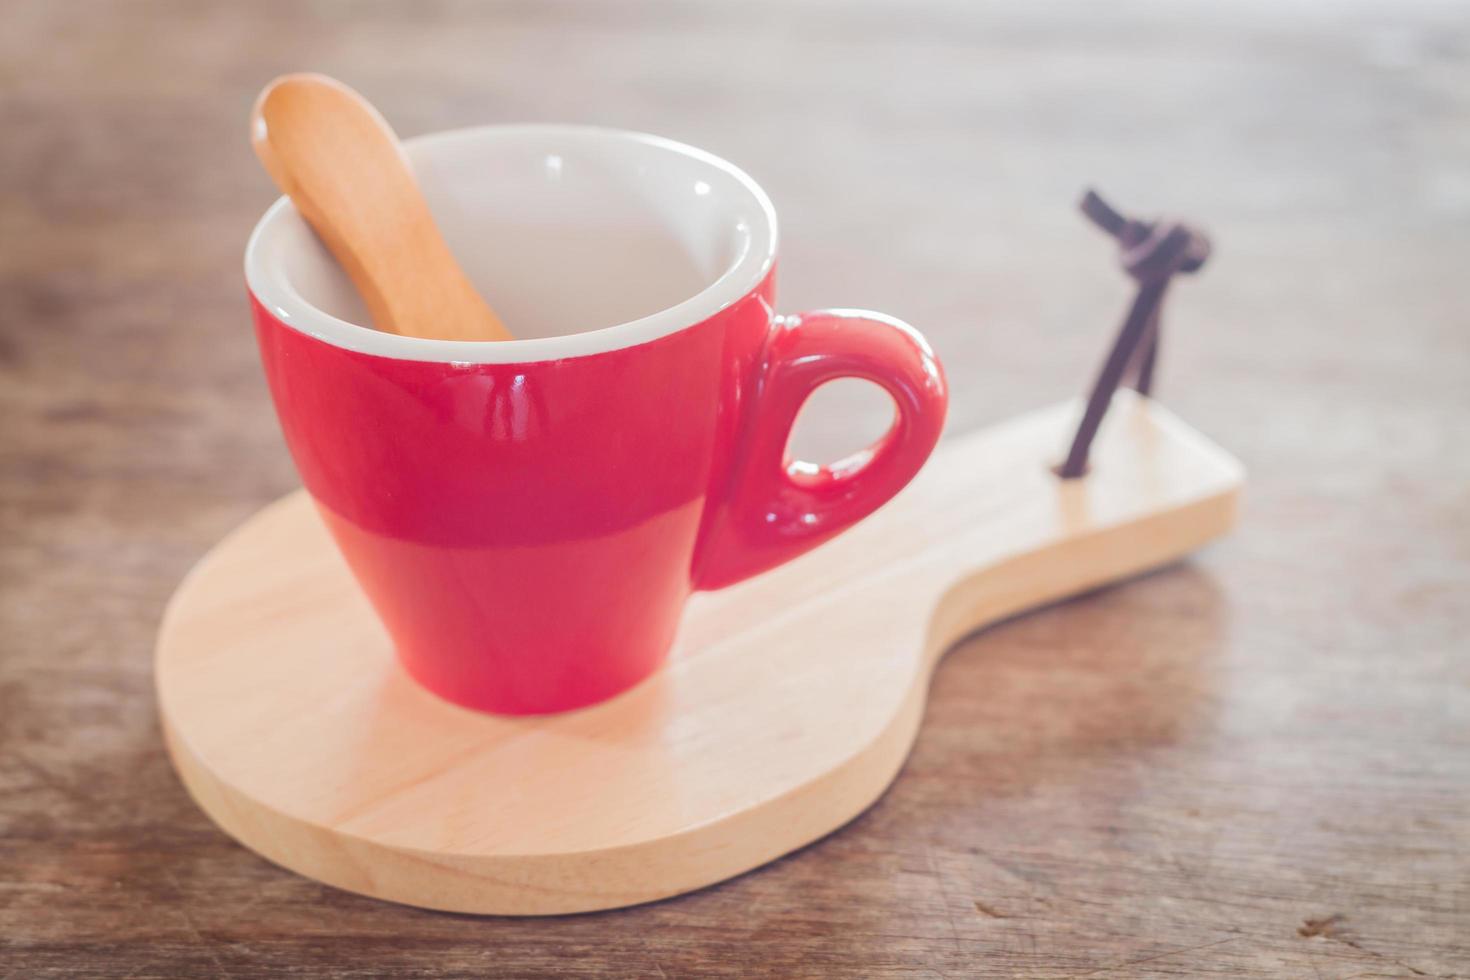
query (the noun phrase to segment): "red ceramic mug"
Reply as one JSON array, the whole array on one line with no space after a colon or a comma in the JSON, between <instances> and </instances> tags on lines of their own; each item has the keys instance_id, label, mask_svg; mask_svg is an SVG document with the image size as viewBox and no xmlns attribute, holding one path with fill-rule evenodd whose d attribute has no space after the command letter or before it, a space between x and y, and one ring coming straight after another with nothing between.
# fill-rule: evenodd
<instances>
[{"instance_id":1,"label":"red ceramic mug","mask_svg":"<svg viewBox=\"0 0 1470 980\"><path fill-rule=\"evenodd\" d=\"M599 702L642 680L663 661L690 593L730 585L816 546L874 510L914 476L938 439L948 400L940 366L920 334L896 320L865 312L831 311L783 317L772 314L777 222L768 197L745 173L705 152L659 138L612 130L555 125L466 129L413 140L408 150L442 230L471 277L520 340L496 343L412 339L372 330L354 291L289 202L281 199L263 216L247 247L246 270L264 368L288 445L306 487L414 679L451 702L486 711L517 714L559 711ZM797 411L816 387L840 376L866 379L886 389L897 405L893 427L870 448L834 465L818 466L789 459L786 445Z\"/></svg>"}]
</instances>

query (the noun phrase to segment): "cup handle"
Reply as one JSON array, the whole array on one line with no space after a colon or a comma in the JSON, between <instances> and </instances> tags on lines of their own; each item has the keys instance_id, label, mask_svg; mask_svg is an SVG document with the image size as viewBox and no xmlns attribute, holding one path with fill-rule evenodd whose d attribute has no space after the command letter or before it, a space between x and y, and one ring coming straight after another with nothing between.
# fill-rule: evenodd
<instances>
[{"instance_id":1,"label":"cup handle","mask_svg":"<svg viewBox=\"0 0 1470 980\"><path fill-rule=\"evenodd\" d=\"M732 469L730 490L708 526L695 568L695 588L719 589L773 567L817 546L874 511L907 484L924 463L937 441L945 418L948 396L943 372L929 345L915 329L894 318L866 311L828 310L776 318L772 323L753 406L749 408L742 447ZM848 376L868 380L886 390L896 405L895 422L874 444L833 464L819 465L791 459L788 452L790 433L802 404L823 383Z\"/></svg>"}]
</instances>

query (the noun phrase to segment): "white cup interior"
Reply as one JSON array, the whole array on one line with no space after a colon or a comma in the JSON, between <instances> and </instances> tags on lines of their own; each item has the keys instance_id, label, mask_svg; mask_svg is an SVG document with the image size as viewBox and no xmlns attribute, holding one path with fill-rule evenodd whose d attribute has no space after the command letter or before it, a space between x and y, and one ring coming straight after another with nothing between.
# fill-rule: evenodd
<instances>
[{"instance_id":1,"label":"white cup interior","mask_svg":"<svg viewBox=\"0 0 1470 980\"><path fill-rule=\"evenodd\" d=\"M399 336L372 329L361 299L344 273L287 199L279 200L260 221L246 250L246 277L257 298L289 325L338 346L384 356L435 361L510 362L583 355L644 342L701 321L750 292L769 270L775 254L775 217L768 198L746 174L709 153L656 137L587 126L486 126L408 140L406 149L440 228L463 268L517 338L511 342L440 341Z\"/></svg>"}]
</instances>

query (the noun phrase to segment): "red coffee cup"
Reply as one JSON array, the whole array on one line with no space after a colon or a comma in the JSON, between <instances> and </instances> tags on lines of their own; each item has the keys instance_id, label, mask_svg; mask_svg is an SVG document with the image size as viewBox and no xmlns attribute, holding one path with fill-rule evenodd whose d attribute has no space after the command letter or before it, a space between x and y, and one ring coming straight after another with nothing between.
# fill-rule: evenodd
<instances>
[{"instance_id":1,"label":"red coffee cup","mask_svg":"<svg viewBox=\"0 0 1470 980\"><path fill-rule=\"evenodd\" d=\"M777 220L767 196L743 171L698 149L646 135L585 127L511 126L460 130L412 140L407 149L444 235L477 285L520 340L496 343L413 339L371 329L354 290L287 199L267 211L248 242L245 263L260 351L286 441L306 487L411 675L430 690L465 707L510 714L554 712L599 702L635 684L659 666L672 643L682 606L694 590L724 587L801 554L872 512L915 475L939 437L948 398L939 362L917 331L887 316L838 310L782 317L772 312ZM896 403L895 423L873 446L837 464L818 466L789 459L786 442L798 409L817 386L843 376L866 379L884 388Z\"/></svg>"}]
</instances>

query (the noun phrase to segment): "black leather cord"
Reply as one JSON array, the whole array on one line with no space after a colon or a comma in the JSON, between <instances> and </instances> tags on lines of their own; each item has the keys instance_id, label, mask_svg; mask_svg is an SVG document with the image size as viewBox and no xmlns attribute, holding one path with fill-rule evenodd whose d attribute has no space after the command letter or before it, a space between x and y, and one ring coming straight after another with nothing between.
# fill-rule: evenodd
<instances>
[{"instance_id":1,"label":"black leather cord","mask_svg":"<svg viewBox=\"0 0 1470 980\"><path fill-rule=\"evenodd\" d=\"M1211 242L1203 232L1177 221L1142 222L1126 218L1089 189L1079 206L1086 216L1119 242L1122 268L1139 284L1133 302L1089 395L1087 405L1065 461L1055 470L1064 480L1084 476L1091 444L1119 385L1130 367L1136 367L1135 389L1147 397L1151 392L1158 353L1160 312L1170 281L1176 273L1194 273L1202 267L1211 253Z\"/></svg>"}]
</instances>

